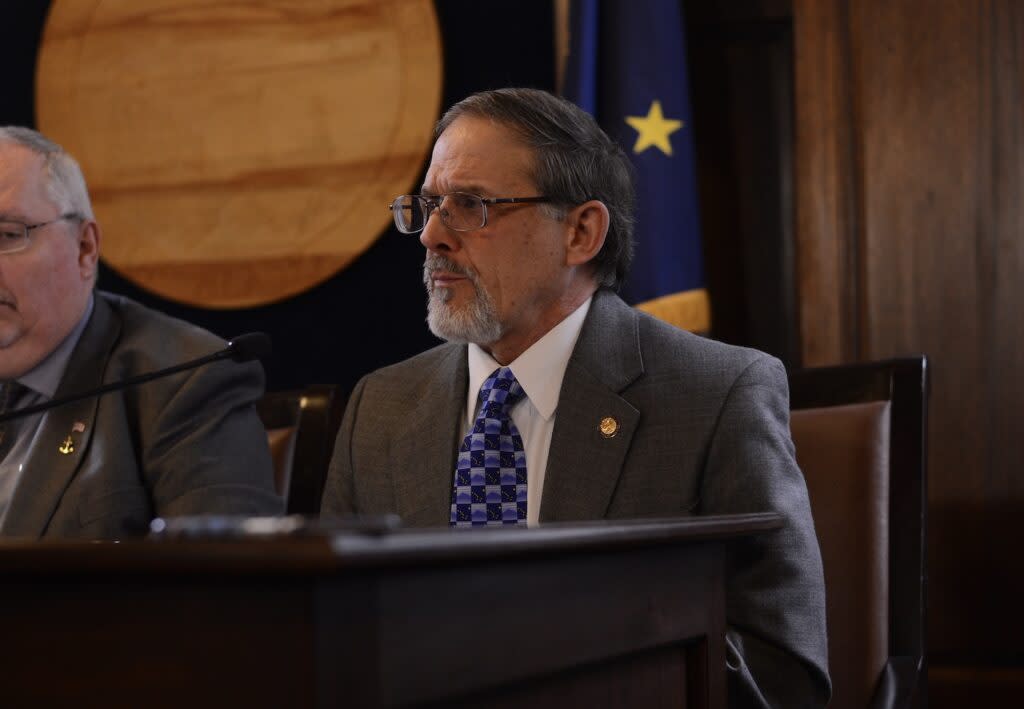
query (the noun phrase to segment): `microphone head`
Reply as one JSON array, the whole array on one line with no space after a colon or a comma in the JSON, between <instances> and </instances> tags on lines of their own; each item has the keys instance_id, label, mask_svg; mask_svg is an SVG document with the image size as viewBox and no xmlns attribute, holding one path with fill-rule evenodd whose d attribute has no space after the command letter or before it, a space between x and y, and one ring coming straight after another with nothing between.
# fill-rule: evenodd
<instances>
[{"instance_id":1,"label":"microphone head","mask_svg":"<svg viewBox=\"0 0 1024 709\"><path fill-rule=\"evenodd\" d=\"M245 362L257 359L267 358L271 352L271 338L264 332L252 332L237 336L228 343L228 348L231 358L237 362Z\"/></svg>"}]
</instances>

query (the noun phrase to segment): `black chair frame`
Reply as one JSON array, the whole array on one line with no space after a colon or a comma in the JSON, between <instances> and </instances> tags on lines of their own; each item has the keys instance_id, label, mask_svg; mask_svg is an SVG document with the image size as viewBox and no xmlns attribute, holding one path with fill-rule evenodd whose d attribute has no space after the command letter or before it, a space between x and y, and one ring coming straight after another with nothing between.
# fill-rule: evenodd
<instances>
[{"instance_id":1,"label":"black chair frame","mask_svg":"<svg viewBox=\"0 0 1024 709\"><path fill-rule=\"evenodd\" d=\"M332 385L313 385L301 391L268 392L257 404L257 411L266 429L296 427L291 477L287 497L287 514L319 515L320 503L336 437L348 396Z\"/></svg>"},{"instance_id":2,"label":"black chair frame","mask_svg":"<svg viewBox=\"0 0 1024 709\"><path fill-rule=\"evenodd\" d=\"M926 552L927 526L927 406L929 386L929 370L926 356L917 356L869 363L804 369L789 374L791 409L804 409L873 401L890 401L890 535L890 609L889 660L875 692L871 707L927 707L926 612L927 586Z\"/></svg>"}]
</instances>

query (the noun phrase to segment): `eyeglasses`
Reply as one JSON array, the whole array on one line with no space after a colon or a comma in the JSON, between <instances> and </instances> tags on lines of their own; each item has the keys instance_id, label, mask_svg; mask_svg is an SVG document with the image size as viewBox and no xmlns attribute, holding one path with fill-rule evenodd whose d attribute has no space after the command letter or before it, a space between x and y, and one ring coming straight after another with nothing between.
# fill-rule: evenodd
<instances>
[{"instance_id":1,"label":"eyeglasses","mask_svg":"<svg viewBox=\"0 0 1024 709\"><path fill-rule=\"evenodd\" d=\"M0 254L15 253L26 249L29 245L31 231L65 220L81 220L83 216L73 213L68 213L49 221L33 224L26 224L14 221L0 221Z\"/></svg>"},{"instance_id":2,"label":"eyeglasses","mask_svg":"<svg viewBox=\"0 0 1024 709\"><path fill-rule=\"evenodd\" d=\"M501 198L484 198L473 194L461 192L454 192L430 197L421 195L403 195L396 198L388 207L392 212L395 225L400 232L410 234L419 232L424 229L432 211L438 210L442 223L449 228L456 231L472 231L487 226L487 205L530 203L549 203L555 201L545 196Z\"/></svg>"}]
</instances>

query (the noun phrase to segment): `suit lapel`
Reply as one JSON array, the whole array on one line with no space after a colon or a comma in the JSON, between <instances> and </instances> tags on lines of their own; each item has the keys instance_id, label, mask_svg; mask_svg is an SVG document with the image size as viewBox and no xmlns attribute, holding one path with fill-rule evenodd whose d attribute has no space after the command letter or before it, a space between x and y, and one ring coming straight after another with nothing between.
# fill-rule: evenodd
<instances>
[{"instance_id":1,"label":"suit lapel","mask_svg":"<svg viewBox=\"0 0 1024 709\"><path fill-rule=\"evenodd\" d=\"M392 460L413 462L391 471L398 512L408 526L445 526L449 521L452 484L458 447L464 433L462 419L468 383L468 366L465 346L451 345L422 390L422 395L410 406L407 430L394 443L394 455L388 456Z\"/></svg>"},{"instance_id":2,"label":"suit lapel","mask_svg":"<svg viewBox=\"0 0 1024 709\"><path fill-rule=\"evenodd\" d=\"M635 311L609 291L597 291L566 371L561 390L546 472L540 514L541 522L599 519L605 516L621 472L623 463L640 419L640 412L619 394L643 373L639 344L639 319ZM602 421L607 420L606 424L602 433Z\"/></svg>"},{"instance_id":3,"label":"suit lapel","mask_svg":"<svg viewBox=\"0 0 1024 709\"><path fill-rule=\"evenodd\" d=\"M23 467L3 524L3 535L37 538L43 535L68 485L82 463L92 439L99 399L94 397L60 407L45 413ZM57 398L92 389L101 385L109 355L120 333L120 324L103 298L97 293L94 297L94 308L90 320L72 354L54 397Z\"/></svg>"}]
</instances>

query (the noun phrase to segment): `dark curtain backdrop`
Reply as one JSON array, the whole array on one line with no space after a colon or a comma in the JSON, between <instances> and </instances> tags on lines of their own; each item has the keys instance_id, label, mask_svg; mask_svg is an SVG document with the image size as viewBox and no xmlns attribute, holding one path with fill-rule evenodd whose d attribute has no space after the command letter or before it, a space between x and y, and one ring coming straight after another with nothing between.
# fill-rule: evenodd
<instances>
[{"instance_id":1,"label":"dark curtain backdrop","mask_svg":"<svg viewBox=\"0 0 1024 709\"><path fill-rule=\"evenodd\" d=\"M297 297L265 307L237 310L209 310L180 305L141 290L108 268L101 268L99 287L129 296L172 315L194 322L226 338L253 330L267 331L274 340L274 354L265 364L269 390L299 388L311 383L334 383L345 389L351 388L360 376L379 367L401 360L438 343L425 326L425 296L419 273L424 251L417 238L389 230L365 253L332 279ZM440 0L436 5L444 48L443 109L476 90L516 85L554 90L554 20L551 0L525 0L488 4L487 12L480 12L480 3L469 0ZM0 100L0 125L16 124L34 126L34 79L37 50L50 2L39 0L18 0L0 5L0 23L5 41L0 43L0 66L4 67L6 89Z\"/></svg>"}]
</instances>

